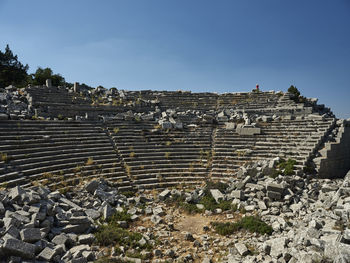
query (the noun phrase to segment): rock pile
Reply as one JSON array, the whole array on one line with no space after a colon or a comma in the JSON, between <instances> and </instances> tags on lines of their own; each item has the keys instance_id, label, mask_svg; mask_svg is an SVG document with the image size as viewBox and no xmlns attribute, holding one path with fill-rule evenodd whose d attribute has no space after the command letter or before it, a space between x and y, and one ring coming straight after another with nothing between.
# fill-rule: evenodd
<instances>
[{"instance_id":1,"label":"rock pile","mask_svg":"<svg viewBox=\"0 0 350 263\"><path fill-rule=\"evenodd\" d=\"M22 119L26 119L30 118L33 113L33 110L28 99L27 92L23 89L18 89L13 86L9 86L2 90L0 88L0 120L6 120L11 119L15 120Z\"/></svg>"},{"instance_id":2,"label":"rock pile","mask_svg":"<svg viewBox=\"0 0 350 263\"><path fill-rule=\"evenodd\" d=\"M350 262L350 230L348 226L350 212L350 172L344 179L334 180L322 180L303 175L279 175L275 178L266 177L265 173L277 160L269 162L260 162L239 173L240 178L232 180L222 188L210 188L210 195L217 203L228 202L235 206L238 210L224 209L208 209L207 203L199 201L208 194L205 186L194 189L166 189L155 195L151 192L140 192L136 194L119 193L113 186L109 186L104 180L93 180L64 195L57 191L51 192L42 186L29 189L18 187L0 191L0 224L1 228L0 249L1 258L13 262L24 260L28 262L40 261L47 262L89 262L105 256L140 262L139 257L146 261L163 259L180 262L202 261L239 262ZM95 233L99 227L105 225L116 212L128 214L129 221L118 221L119 228L140 234L136 246L119 245L113 248L111 252L100 247L96 240ZM209 222L234 222L240 217L256 215L273 228L272 236L241 231L232 235L222 236L217 235ZM183 200L182 203L196 206L197 218L206 222L197 230L189 231L181 228L181 223L194 216L185 215L171 200Z\"/></svg>"}]
</instances>

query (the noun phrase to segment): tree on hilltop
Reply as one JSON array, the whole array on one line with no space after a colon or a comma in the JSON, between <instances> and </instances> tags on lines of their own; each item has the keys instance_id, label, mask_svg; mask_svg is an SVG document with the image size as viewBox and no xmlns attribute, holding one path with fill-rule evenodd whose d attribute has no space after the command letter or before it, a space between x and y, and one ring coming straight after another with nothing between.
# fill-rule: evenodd
<instances>
[{"instance_id":1,"label":"tree on hilltop","mask_svg":"<svg viewBox=\"0 0 350 263\"><path fill-rule=\"evenodd\" d=\"M291 85L288 89L288 92L294 95L295 98L298 98L300 96L300 92L299 91L295 86Z\"/></svg>"},{"instance_id":2,"label":"tree on hilltop","mask_svg":"<svg viewBox=\"0 0 350 263\"><path fill-rule=\"evenodd\" d=\"M0 49L0 88L3 88L9 85L21 86L26 84L27 76L27 71L29 68L28 64L24 65L19 61L18 60L18 56L13 54L13 53L9 47L8 43L3 53Z\"/></svg>"},{"instance_id":3,"label":"tree on hilltop","mask_svg":"<svg viewBox=\"0 0 350 263\"><path fill-rule=\"evenodd\" d=\"M44 68L38 67L38 68L35 73L34 73L30 75L31 77L30 83L34 85L43 85L46 83L46 79L51 79L53 87L54 86L64 86L66 83L64 77L63 77L59 74L53 74L53 72L51 68Z\"/></svg>"}]
</instances>

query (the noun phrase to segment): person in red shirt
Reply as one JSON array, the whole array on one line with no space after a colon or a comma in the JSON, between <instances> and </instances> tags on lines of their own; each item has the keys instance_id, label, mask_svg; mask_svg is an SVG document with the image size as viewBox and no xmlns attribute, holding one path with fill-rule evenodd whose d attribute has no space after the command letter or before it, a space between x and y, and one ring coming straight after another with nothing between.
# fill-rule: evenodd
<instances>
[{"instance_id":1,"label":"person in red shirt","mask_svg":"<svg viewBox=\"0 0 350 263\"><path fill-rule=\"evenodd\" d=\"M256 90L259 91L259 84L256 84Z\"/></svg>"}]
</instances>

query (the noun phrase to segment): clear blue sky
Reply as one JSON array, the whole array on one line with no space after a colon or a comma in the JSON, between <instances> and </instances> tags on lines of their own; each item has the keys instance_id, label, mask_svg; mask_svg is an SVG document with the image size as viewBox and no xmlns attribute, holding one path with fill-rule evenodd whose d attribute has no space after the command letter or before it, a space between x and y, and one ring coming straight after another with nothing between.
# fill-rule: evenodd
<instances>
[{"instance_id":1,"label":"clear blue sky","mask_svg":"<svg viewBox=\"0 0 350 263\"><path fill-rule=\"evenodd\" d=\"M7 43L23 63L28 63L30 67L29 72L34 72L38 66L52 68L54 72L63 75L67 81L85 83L93 86L102 85L108 88L115 86L120 89L135 90L145 89L226 92L251 91L258 82L263 90L281 90L286 91L292 83L306 96L319 98L319 102L331 107L338 117L350 118L350 0L295 0L291 1L273 0L117 0L110 1L68 0L32 0L0 0L0 47L2 51Z\"/></svg>"}]
</instances>

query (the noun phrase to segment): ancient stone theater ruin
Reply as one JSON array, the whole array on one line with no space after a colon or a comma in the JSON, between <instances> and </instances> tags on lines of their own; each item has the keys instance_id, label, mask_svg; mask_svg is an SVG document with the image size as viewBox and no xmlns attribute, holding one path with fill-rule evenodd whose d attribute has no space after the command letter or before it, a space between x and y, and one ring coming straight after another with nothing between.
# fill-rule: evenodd
<instances>
[{"instance_id":1,"label":"ancient stone theater ruin","mask_svg":"<svg viewBox=\"0 0 350 263\"><path fill-rule=\"evenodd\" d=\"M45 86L30 86L20 89L10 86L0 91L0 225L0 258L9 262L121 262L350 262L350 232L348 225L350 204L350 120L337 119L328 107L316 103L317 99L303 98L290 93L257 90L243 93L195 93L184 91L129 91L99 88L93 89L75 83L73 88L54 87L48 79Z\"/></svg>"}]
</instances>

